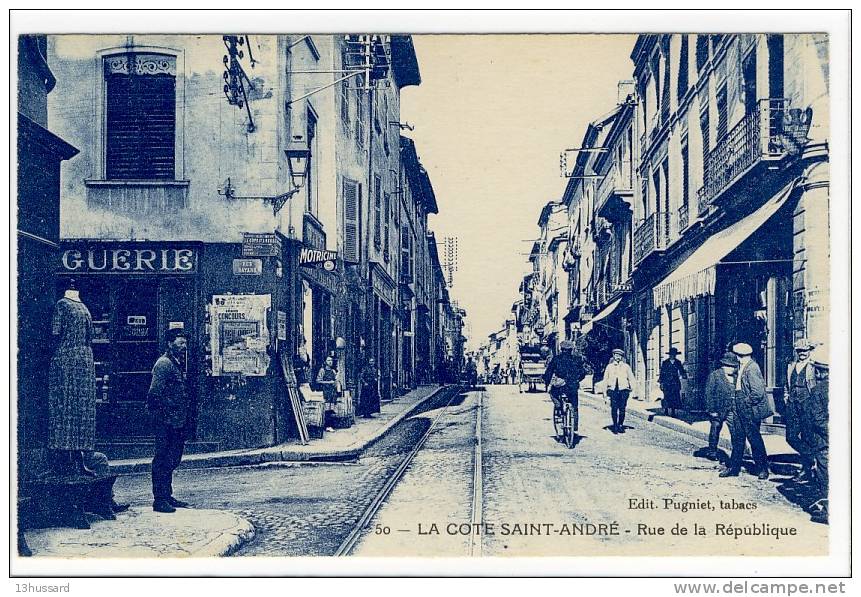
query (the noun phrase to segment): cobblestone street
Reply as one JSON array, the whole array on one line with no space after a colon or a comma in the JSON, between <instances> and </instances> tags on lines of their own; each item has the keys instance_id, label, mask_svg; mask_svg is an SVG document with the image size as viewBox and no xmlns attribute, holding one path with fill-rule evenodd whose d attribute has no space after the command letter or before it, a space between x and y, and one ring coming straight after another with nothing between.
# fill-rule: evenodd
<instances>
[{"instance_id":1,"label":"cobblestone street","mask_svg":"<svg viewBox=\"0 0 861 597\"><path fill-rule=\"evenodd\" d=\"M580 441L571 451L555 439L550 417L551 405L546 393L520 394L515 386L487 386L478 409L479 390L460 394L445 408L452 394L443 393L403 422L355 463L284 465L179 471L175 484L179 495L200 507L229 510L250 520L258 531L255 539L238 552L238 556L332 555L393 472L438 415L439 420L405 474L366 528L354 556L558 555L730 555L786 555L827 551L827 527L810 523L806 513L775 490L783 478L775 474L767 482L745 473L733 479L718 479L718 465L692 455L702 444L689 436L630 417L624 436L608 431L609 413L581 403ZM119 498L145 504L148 500L148 475L123 476L117 483ZM473 502L477 412L482 412L482 488L478 519ZM733 529L746 529L748 533L736 538Z\"/></svg>"}]
</instances>

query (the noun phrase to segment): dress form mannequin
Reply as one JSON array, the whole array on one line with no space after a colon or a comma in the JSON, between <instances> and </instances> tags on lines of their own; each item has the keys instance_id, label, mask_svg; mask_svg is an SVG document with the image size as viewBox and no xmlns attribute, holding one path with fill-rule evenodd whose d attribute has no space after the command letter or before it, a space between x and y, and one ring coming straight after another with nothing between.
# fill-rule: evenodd
<instances>
[{"instance_id":1,"label":"dress form mannequin","mask_svg":"<svg viewBox=\"0 0 861 597\"><path fill-rule=\"evenodd\" d=\"M49 407L50 425L49 446L58 452L58 466L73 474L94 474L86 465L82 451L94 450L95 428L95 372L91 346L92 336L92 319L88 309L81 300L79 291L75 288L74 280L70 280L62 298L57 302L52 323L52 332L56 340L56 350L51 362L49 385L50 392Z\"/></svg>"}]
</instances>

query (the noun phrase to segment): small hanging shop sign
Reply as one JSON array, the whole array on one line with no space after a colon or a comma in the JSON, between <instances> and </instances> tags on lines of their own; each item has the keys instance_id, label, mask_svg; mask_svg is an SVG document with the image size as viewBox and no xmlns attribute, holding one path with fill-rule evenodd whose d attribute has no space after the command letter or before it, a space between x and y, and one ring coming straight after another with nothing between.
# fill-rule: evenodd
<instances>
[{"instance_id":1,"label":"small hanging shop sign","mask_svg":"<svg viewBox=\"0 0 861 597\"><path fill-rule=\"evenodd\" d=\"M242 252L242 257L257 257L280 256L282 252L282 247L280 238L275 233L243 233Z\"/></svg>"}]
</instances>

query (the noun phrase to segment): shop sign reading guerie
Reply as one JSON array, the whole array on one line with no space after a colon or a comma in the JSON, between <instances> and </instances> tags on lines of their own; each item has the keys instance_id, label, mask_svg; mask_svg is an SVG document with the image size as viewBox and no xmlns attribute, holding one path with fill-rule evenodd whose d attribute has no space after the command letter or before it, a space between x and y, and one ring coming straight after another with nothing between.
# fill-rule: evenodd
<instances>
[{"instance_id":1,"label":"shop sign reading guerie","mask_svg":"<svg viewBox=\"0 0 861 597\"><path fill-rule=\"evenodd\" d=\"M118 274L192 274L196 272L198 253L195 248L182 246L146 245L132 243L119 245L94 245L65 248L61 251L59 273L94 274L103 273Z\"/></svg>"}]
</instances>

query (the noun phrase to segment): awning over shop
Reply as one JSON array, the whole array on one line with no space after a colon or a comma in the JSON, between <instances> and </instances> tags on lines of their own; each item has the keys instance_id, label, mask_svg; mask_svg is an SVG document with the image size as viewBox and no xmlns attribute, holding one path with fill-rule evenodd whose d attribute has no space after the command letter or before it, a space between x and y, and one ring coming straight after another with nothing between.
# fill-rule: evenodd
<instances>
[{"instance_id":1,"label":"awning over shop","mask_svg":"<svg viewBox=\"0 0 861 597\"><path fill-rule=\"evenodd\" d=\"M584 335L591 331L593 325L597 322L609 316L618 306L622 301L621 297L610 304L597 314L589 321L582 326L581 333Z\"/></svg>"},{"instance_id":2,"label":"awning over shop","mask_svg":"<svg viewBox=\"0 0 861 597\"><path fill-rule=\"evenodd\" d=\"M743 219L706 239L688 258L653 289L653 300L655 305L669 305L682 301L714 293L716 276L716 265L760 228L775 214L791 195L796 183L794 180L757 210Z\"/></svg>"}]
</instances>

